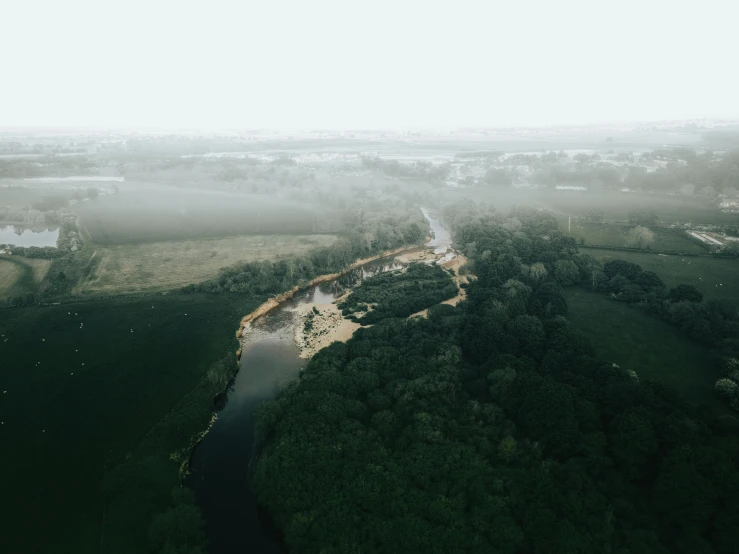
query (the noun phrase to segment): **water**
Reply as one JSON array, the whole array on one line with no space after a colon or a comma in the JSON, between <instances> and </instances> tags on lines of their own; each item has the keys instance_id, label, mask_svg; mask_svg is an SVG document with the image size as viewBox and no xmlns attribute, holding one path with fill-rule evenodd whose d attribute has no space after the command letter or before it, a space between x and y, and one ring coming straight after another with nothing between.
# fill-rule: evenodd
<instances>
[{"instance_id":1,"label":"water","mask_svg":"<svg viewBox=\"0 0 739 554\"><path fill-rule=\"evenodd\" d=\"M423 208L422 211L430 226L434 236L426 245L428 248L434 248L434 254L443 254L449 252L451 249L452 243L451 234L442 226L440 222L432 217L427 209Z\"/></svg>"},{"instance_id":2,"label":"water","mask_svg":"<svg viewBox=\"0 0 739 554\"><path fill-rule=\"evenodd\" d=\"M229 554L235 552L278 553L283 552L278 533L273 527L266 513L259 506L250 485L250 481L257 455L254 432L254 413L259 404L274 397L280 389L297 377L308 361L298 358L298 350L294 341L294 327L298 320L295 310L300 304L311 302L320 305L329 304L363 279L381 272L396 270L402 266L386 259L370 263L332 282L315 287L253 322L244 343L239 373L227 392L226 404L217 414L217 418L210 430L195 450L191 462L191 472L185 484L195 490L197 502L204 514L210 554Z\"/></svg>"},{"instance_id":3,"label":"water","mask_svg":"<svg viewBox=\"0 0 739 554\"><path fill-rule=\"evenodd\" d=\"M330 304L350 287L375 274L402 268L390 258L369 263L334 281L317 286L252 322L248 335L242 342L243 346L240 369L227 393L225 405L217 412L217 418L208 433L194 451L186 484L194 490L197 502L204 514L209 554L230 554L236 552L268 554L286 552L267 512L259 506L251 485L251 478L258 454L254 431L254 413L259 404L272 398L287 384L298 377L307 360L298 359L299 353L294 341L294 329L298 319L295 310L301 303L312 302L319 305ZM452 255L450 234L424 210L435 236L426 246L441 254Z\"/></svg>"},{"instance_id":4,"label":"water","mask_svg":"<svg viewBox=\"0 0 739 554\"><path fill-rule=\"evenodd\" d=\"M20 226L14 226L0 226L0 244L10 244L16 246L29 247L33 246L40 247L48 247L46 246L56 247L57 240L59 233L59 229L47 229L38 231L28 228Z\"/></svg>"}]
</instances>

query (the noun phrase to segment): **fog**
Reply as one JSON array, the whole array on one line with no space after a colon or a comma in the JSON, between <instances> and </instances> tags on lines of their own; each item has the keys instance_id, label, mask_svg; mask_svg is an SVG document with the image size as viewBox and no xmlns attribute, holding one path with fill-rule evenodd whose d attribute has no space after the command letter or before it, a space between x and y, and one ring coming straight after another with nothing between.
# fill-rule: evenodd
<instances>
[{"instance_id":1,"label":"fog","mask_svg":"<svg viewBox=\"0 0 739 554\"><path fill-rule=\"evenodd\" d=\"M709 0L703 3L630 0L604 6L583 1L543 2L255 2L215 1L207 5L191 2L112 2L39 0L5 3L0 37L5 85L0 92L0 126L77 126L141 128L371 128L542 125L739 116L736 100L737 78L734 70L736 4L727 0Z\"/></svg>"},{"instance_id":2,"label":"fog","mask_svg":"<svg viewBox=\"0 0 739 554\"><path fill-rule=\"evenodd\" d=\"M735 3L727 1L518 2L162 1L7 1L0 13L0 440L9 454L0 458L4 513L0 552L60 553L411 552L628 552L736 552L736 460L739 401L739 122Z\"/></svg>"}]
</instances>

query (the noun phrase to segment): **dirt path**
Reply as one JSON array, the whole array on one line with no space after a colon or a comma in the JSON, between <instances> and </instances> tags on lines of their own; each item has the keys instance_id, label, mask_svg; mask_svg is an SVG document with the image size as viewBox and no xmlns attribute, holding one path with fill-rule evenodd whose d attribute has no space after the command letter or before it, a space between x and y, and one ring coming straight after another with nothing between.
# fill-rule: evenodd
<instances>
[{"instance_id":1,"label":"dirt path","mask_svg":"<svg viewBox=\"0 0 739 554\"><path fill-rule=\"evenodd\" d=\"M336 341L345 342L350 339L356 330L362 326L358 323L344 318L335 301L334 303L318 305L311 303L302 304L296 309L298 321L294 328L295 341L300 351L299 357L306 359L312 358L317 352ZM310 328L306 328L306 321L310 321Z\"/></svg>"}]
</instances>

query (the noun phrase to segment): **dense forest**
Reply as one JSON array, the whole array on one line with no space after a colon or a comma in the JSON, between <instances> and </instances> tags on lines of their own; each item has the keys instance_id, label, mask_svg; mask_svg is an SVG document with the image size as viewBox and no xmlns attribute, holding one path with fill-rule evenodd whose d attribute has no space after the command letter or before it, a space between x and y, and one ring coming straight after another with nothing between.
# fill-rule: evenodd
<instances>
[{"instance_id":1,"label":"dense forest","mask_svg":"<svg viewBox=\"0 0 739 554\"><path fill-rule=\"evenodd\" d=\"M552 217L518 211L511 219L483 213L454 222L455 240L466 249L475 276L468 288L467 300L456 307L440 305L430 309L428 318L387 318L359 331L347 344L336 343L315 356L299 380L261 408L257 428L265 444L253 479L261 501L271 511L292 552L504 552L735 553L739 530L739 479L736 468L738 419L691 408L666 387L598 359L587 339L569 327L562 286L591 275L589 258L579 254L573 240L560 234ZM666 292L671 305L698 301L686 287ZM660 289L659 281L650 275L637 277L641 286ZM619 264L605 268L611 280L622 274Z\"/></svg>"},{"instance_id":2,"label":"dense forest","mask_svg":"<svg viewBox=\"0 0 739 554\"><path fill-rule=\"evenodd\" d=\"M344 315L364 325L369 325L390 317L407 317L421 310L453 297L457 292L457 287L452 281L448 272L438 265L417 264L412 264L403 272L380 274L364 281L339 305Z\"/></svg>"}]
</instances>

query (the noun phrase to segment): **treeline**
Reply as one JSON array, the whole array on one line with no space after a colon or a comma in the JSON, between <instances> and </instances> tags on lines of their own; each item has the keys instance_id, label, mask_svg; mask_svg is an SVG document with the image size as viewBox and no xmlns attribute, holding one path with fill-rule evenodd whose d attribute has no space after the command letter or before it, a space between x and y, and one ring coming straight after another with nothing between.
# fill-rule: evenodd
<instances>
[{"instance_id":1,"label":"treeline","mask_svg":"<svg viewBox=\"0 0 739 554\"><path fill-rule=\"evenodd\" d=\"M0 249L8 250L11 254L21 256L28 258L53 259L64 257L71 252L75 252L81 249L83 245L76 223L76 216L64 209L53 212L46 212L46 216L53 214L54 225L59 225L59 233L56 246L37 247L35 246L26 247L7 244L0 245ZM47 216L46 221L50 220Z\"/></svg>"},{"instance_id":2,"label":"treeline","mask_svg":"<svg viewBox=\"0 0 739 554\"><path fill-rule=\"evenodd\" d=\"M166 416L149 431L138 446L125 459L106 474L101 485L101 496L105 504L102 525L105 531L101 533L101 551L110 554L146 553L169 554L203 554L205 550L204 522L193 493L181 484L188 469L190 451L202 436L212 415L214 396L223 391L238 370L236 355L231 354L210 365L206 375L195 388L179 401Z\"/></svg>"},{"instance_id":3,"label":"treeline","mask_svg":"<svg viewBox=\"0 0 739 554\"><path fill-rule=\"evenodd\" d=\"M593 190L617 190L623 188L648 192L666 192L687 195L699 194L710 197L723 193L735 194L739 180L739 149L719 154L709 151L699 154L690 148L678 148L669 150L659 150L635 155L630 153L592 154L578 153L570 159L566 154L551 152L542 155L528 154L517 154L501 159L491 159L487 175L478 183L496 186L508 186L514 183L528 183L546 187L561 185L577 185Z\"/></svg>"},{"instance_id":4,"label":"treeline","mask_svg":"<svg viewBox=\"0 0 739 554\"><path fill-rule=\"evenodd\" d=\"M738 419L694 411L667 388L597 359L588 340L569 327L560 283L567 273L556 269L583 263L572 241L555 230L549 217L517 212L514 220L478 213L454 228L458 244L468 244L476 278L469 286L467 300L456 307L441 305L429 310L429 318L389 319L359 330L347 344L336 343L315 356L299 379L259 410L258 431L267 442L256 469L255 484L259 499L272 513L291 552L413 552L528 553L734 553L739 536L739 523L733 511L739 506Z\"/></svg>"},{"instance_id":5,"label":"treeline","mask_svg":"<svg viewBox=\"0 0 739 554\"><path fill-rule=\"evenodd\" d=\"M357 226L331 246L317 249L303 256L276 261L248 262L222 270L217 278L195 285L189 285L179 290L184 293L204 292L213 293L245 293L259 295L280 293L320 275L337 272L345 268L356 260L405 245L418 245L423 243L427 231L418 222L401 218L386 218L375 225L367 225Z\"/></svg>"},{"instance_id":6,"label":"treeline","mask_svg":"<svg viewBox=\"0 0 739 554\"><path fill-rule=\"evenodd\" d=\"M383 273L364 280L339 306L342 310L343 315L364 325L369 325L390 317L406 317L455 296L458 291L448 272L438 265L410 264L403 273Z\"/></svg>"},{"instance_id":7,"label":"treeline","mask_svg":"<svg viewBox=\"0 0 739 554\"><path fill-rule=\"evenodd\" d=\"M369 157L362 157L362 167L378 171L388 176L394 177L433 181L442 181L446 179L451 172L451 168L450 164L446 163L436 165L430 162L416 161L412 163L402 164L396 160L384 160L378 157L373 158Z\"/></svg>"},{"instance_id":8,"label":"treeline","mask_svg":"<svg viewBox=\"0 0 739 554\"><path fill-rule=\"evenodd\" d=\"M8 296L6 300L8 306L11 307L30 306L38 304L41 301L38 295L34 294L32 291L22 296Z\"/></svg>"},{"instance_id":9,"label":"treeline","mask_svg":"<svg viewBox=\"0 0 739 554\"><path fill-rule=\"evenodd\" d=\"M712 348L720 366L728 378L739 381L739 374L733 375L739 356L739 314L735 306L727 302L712 300L704 303L702 294L693 285L681 284L668 290L665 284L657 274L651 271L644 271L639 265L623 260L615 260L604 263L601 268L593 264L594 283L597 290L607 294L616 299L636 305L678 327L688 337ZM739 410L739 389L733 388L730 395L720 384L716 386L720 394L726 397L732 408Z\"/></svg>"},{"instance_id":10,"label":"treeline","mask_svg":"<svg viewBox=\"0 0 739 554\"><path fill-rule=\"evenodd\" d=\"M29 158L0 158L0 178L31 178L49 176L61 177L91 174L96 165L90 158L83 154L76 156L55 156L47 152L46 156Z\"/></svg>"}]
</instances>

